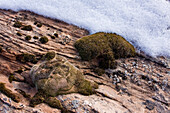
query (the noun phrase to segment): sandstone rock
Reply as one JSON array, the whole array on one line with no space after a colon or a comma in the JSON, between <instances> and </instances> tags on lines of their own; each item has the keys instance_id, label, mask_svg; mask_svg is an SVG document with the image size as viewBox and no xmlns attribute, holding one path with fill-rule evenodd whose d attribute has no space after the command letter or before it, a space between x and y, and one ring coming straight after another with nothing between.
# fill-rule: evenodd
<instances>
[{"instance_id":1,"label":"sandstone rock","mask_svg":"<svg viewBox=\"0 0 170 113\"><path fill-rule=\"evenodd\" d=\"M114 77L113 70L106 70L106 74L99 76L93 73L93 68L92 62L86 62L81 60L78 55L77 52L73 46L77 39L88 35L88 32L85 30L65 23L47 18L27 12L23 11L17 12L6 11L0 9L0 17L1 21L0 28L0 46L3 50L0 54L0 81L6 83L7 88L8 88L14 93L17 91L14 89L21 89L33 97L37 92L33 85L30 86L32 80L29 73L30 68L34 65L29 62L23 63L16 61L16 55L24 53L27 53L35 55L40 59L41 55L47 52L52 51L56 51L60 55L68 59L67 60L84 72L86 79L98 82L100 85L99 89L95 90L97 93L93 95L88 96L84 96L76 93L65 95L59 95L64 98L57 97L64 107L69 110L72 110L72 112L86 113L116 113L114 112L123 113L143 113L147 112L156 113L168 113L169 107L169 91L170 87L169 80L168 82L170 73L169 66L167 65L168 61L167 62L158 60L142 55L137 55L136 57L116 60L117 64L117 70L121 70L122 74L118 74ZM8 100L3 103L0 99L0 110L3 109L3 106L12 111L0 111L1 112L23 113L28 113L39 112L40 108L40 112L49 113L60 113L61 111L55 108L55 109L44 103L36 105L35 108L28 106L29 101L20 94L21 101L18 105L11 100L13 104L8 103L9 98L4 96ZM14 21L21 21L25 25L32 25L33 31L30 32L21 30L21 29L13 27ZM25 78L25 83L16 81L13 81L12 84L8 82L8 77L12 73L18 73ZM36 39L32 39L28 42L23 39L27 35L40 37L43 36L47 36L49 40L47 44L42 44ZM146 100L152 100L156 105L152 111L147 110L145 105L141 104ZM71 89L68 91L62 91L63 94L70 92L78 92L77 85L73 84ZM72 101L77 99L79 102L79 107L76 109L70 109L73 108ZM44 24L41 28L36 28L34 24L35 19ZM61 77L61 82L66 84L71 83L65 80L65 77ZM48 34L54 35L55 32L59 35L53 39ZM88 88L90 83L86 81L84 85ZM15 35L18 31L24 35L21 36ZM24 72L20 73L20 67L25 68ZM23 15L28 15L28 18L24 19ZM118 79L122 82L116 85ZM156 94L160 93L164 96L162 97ZM61 68L63 69L63 73L66 73L65 68ZM149 85L148 81L152 81L153 82ZM18 110L12 108L14 105ZM51 78L46 77L47 81ZM59 83L59 86L65 85ZM48 72L46 68L44 72ZM157 73L161 75L157 77ZM133 79L133 83L129 82ZM20 105L24 105L23 109ZM127 79L124 79L124 74ZM53 98L48 99L53 101ZM44 74L38 74L42 76ZM115 82L115 85L111 83ZM48 62L53 62L51 61L45 61ZM166 77L168 79L165 81ZM165 97L165 100L162 98ZM108 76L106 75L108 72ZM113 80L115 77L115 81ZM6 103L9 105L8 107ZM160 89L163 88L164 90Z\"/></svg>"},{"instance_id":2,"label":"sandstone rock","mask_svg":"<svg viewBox=\"0 0 170 113\"><path fill-rule=\"evenodd\" d=\"M15 73L14 76L17 81L24 81L24 77L19 74Z\"/></svg>"},{"instance_id":3,"label":"sandstone rock","mask_svg":"<svg viewBox=\"0 0 170 113\"><path fill-rule=\"evenodd\" d=\"M92 94L94 93L94 89L97 88L97 84L95 88L95 84L88 81L84 79L84 75L73 65L70 63L64 58L60 56L56 55L57 56L53 59L49 61L44 61L35 65L31 70L30 75L32 79L33 82L38 90L42 90L49 95L54 96L59 95L57 94L62 94L74 92L78 92L87 95Z\"/></svg>"},{"instance_id":4,"label":"sandstone rock","mask_svg":"<svg viewBox=\"0 0 170 113\"><path fill-rule=\"evenodd\" d=\"M24 79L27 83L32 84L33 84L32 81L31 77L30 76L30 72L28 71L23 71L25 72L21 73L21 76L25 78Z\"/></svg>"}]
</instances>

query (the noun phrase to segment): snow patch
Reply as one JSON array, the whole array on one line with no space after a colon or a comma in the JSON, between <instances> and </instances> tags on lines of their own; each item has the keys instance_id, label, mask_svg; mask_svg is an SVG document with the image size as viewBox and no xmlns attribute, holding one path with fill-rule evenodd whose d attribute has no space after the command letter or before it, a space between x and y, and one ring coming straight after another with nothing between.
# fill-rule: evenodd
<instances>
[{"instance_id":1,"label":"snow patch","mask_svg":"<svg viewBox=\"0 0 170 113\"><path fill-rule=\"evenodd\" d=\"M5 9L11 9L16 11L21 10L29 10L42 15L49 17L56 18L75 25L88 29L92 33L101 31L106 32L114 32L120 34L137 47L148 54L154 56L162 55L165 56L170 56L170 29L167 28L170 27L170 3L165 0L30 0L32 1L26 0L0 0L0 8Z\"/></svg>"}]
</instances>

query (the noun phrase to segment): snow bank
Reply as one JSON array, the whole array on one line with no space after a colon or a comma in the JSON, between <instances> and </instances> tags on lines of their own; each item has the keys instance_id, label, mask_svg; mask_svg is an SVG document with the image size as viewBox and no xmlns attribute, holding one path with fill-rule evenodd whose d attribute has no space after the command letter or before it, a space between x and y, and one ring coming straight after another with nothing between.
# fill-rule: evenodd
<instances>
[{"instance_id":1,"label":"snow bank","mask_svg":"<svg viewBox=\"0 0 170 113\"><path fill-rule=\"evenodd\" d=\"M166 29L170 26L170 3L165 0L30 0L0 0L0 8L5 9L11 9L16 11L21 10L29 10L42 15L54 18L60 19L69 23L71 23L90 30L91 34L99 31L110 32L115 32L123 36L134 45L143 51L153 56L162 55L166 56L170 56L170 30Z\"/></svg>"}]
</instances>

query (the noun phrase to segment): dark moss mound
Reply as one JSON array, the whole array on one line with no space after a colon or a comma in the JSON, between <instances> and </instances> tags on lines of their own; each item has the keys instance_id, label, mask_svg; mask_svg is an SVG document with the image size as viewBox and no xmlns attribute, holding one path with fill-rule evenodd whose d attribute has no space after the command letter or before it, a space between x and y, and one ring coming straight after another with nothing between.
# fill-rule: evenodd
<instances>
[{"instance_id":1,"label":"dark moss mound","mask_svg":"<svg viewBox=\"0 0 170 113\"><path fill-rule=\"evenodd\" d=\"M25 37L25 40L29 41L29 39L30 41L32 37L29 35Z\"/></svg>"},{"instance_id":2,"label":"dark moss mound","mask_svg":"<svg viewBox=\"0 0 170 113\"><path fill-rule=\"evenodd\" d=\"M38 21L36 21L35 20L34 25L37 25L38 23Z\"/></svg>"},{"instance_id":3,"label":"dark moss mound","mask_svg":"<svg viewBox=\"0 0 170 113\"><path fill-rule=\"evenodd\" d=\"M47 52L44 56L44 60L50 60L54 58L56 53L54 52Z\"/></svg>"},{"instance_id":4,"label":"dark moss mound","mask_svg":"<svg viewBox=\"0 0 170 113\"><path fill-rule=\"evenodd\" d=\"M46 44L48 42L48 38L44 36L42 37L41 37L39 41L43 44Z\"/></svg>"},{"instance_id":5,"label":"dark moss mound","mask_svg":"<svg viewBox=\"0 0 170 113\"><path fill-rule=\"evenodd\" d=\"M88 36L84 37L76 41L75 46L75 47L79 53L80 57L81 55L82 60L86 60L88 61L94 59L98 59L99 66L102 68L114 68L115 66L114 60L120 58L124 58L128 57L135 56L135 50L133 46L122 37L119 35L111 33L105 33L101 32Z\"/></svg>"},{"instance_id":6,"label":"dark moss mound","mask_svg":"<svg viewBox=\"0 0 170 113\"><path fill-rule=\"evenodd\" d=\"M21 28L22 30L31 31L33 30L31 25L26 25Z\"/></svg>"},{"instance_id":7,"label":"dark moss mound","mask_svg":"<svg viewBox=\"0 0 170 113\"><path fill-rule=\"evenodd\" d=\"M35 55L30 54L26 53L22 53L24 54L20 54L16 56L16 59L21 62L24 63L29 62L33 63L37 63L37 59L36 59Z\"/></svg>"},{"instance_id":8,"label":"dark moss mound","mask_svg":"<svg viewBox=\"0 0 170 113\"><path fill-rule=\"evenodd\" d=\"M18 28L22 27L22 23L18 21L16 21L13 26L14 27Z\"/></svg>"},{"instance_id":9,"label":"dark moss mound","mask_svg":"<svg viewBox=\"0 0 170 113\"><path fill-rule=\"evenodd\" d=\"M11 84L13 80L14 82L16 80L13 74L11 74L8 78L8 80Z\"/></svg>"},{"instance_id":10,"label":"dark moss mound","mask_svg":"<svg viewBox=\"0 0 170 113\"><path fill-rule=\"evenodd\" d=\"M15 33L19 36L21 36L23 35L19 32Z\"/></svg>"},{"instance_id":11,"label":"dark moss mound","mask_svg":"<svg viewBox=\"0 0 170 113\"><path fill-rule=\"evenodd\" d=\"M38 27L42 27L42 23L41 23L37 21L35 21L34 24L35 25Z\"/></svg>"},{"instance_id":12,"label":"dark moss mound","mask_svg":"<svg viewBox=\"0 0 170 113\"><path fill-rule=\"evenodd\" d=\"M38 36L34 36L33 39L38 39Z\"/></svg>"},{"instance_id":13,"label":"dark moss mound","mask_svg":"<svg viewBox=\"0 0 170 113\"><path fill-rule=\"evenodd\" d=\"M18 102L20 101L19 96L17 94L13 93L12 92L12 91L6 88L4 83L0 83L0 92L1 92L13 100L13 101Z\"/></svg>"},{"instance_id":14,"label":"dark moss mound","mask_svg":"<svg viewBox=\"0 0 170 113\"><path fill-rule=\"evenodd\" d=\"M42 25L43 24L39 23L38 22L37 27L41 28L39 27L42 27Z\"/></svg>"}]
</instances>

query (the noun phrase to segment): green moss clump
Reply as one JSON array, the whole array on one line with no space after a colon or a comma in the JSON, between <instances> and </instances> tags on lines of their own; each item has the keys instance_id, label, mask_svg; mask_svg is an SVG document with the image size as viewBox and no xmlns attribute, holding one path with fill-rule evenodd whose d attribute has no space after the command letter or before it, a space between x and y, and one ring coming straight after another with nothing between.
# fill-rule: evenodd
<instances>
[{"instance_id":1,"label":"green moss clump","mask_svg":"<svg viewBox=\"0 0 170 113\"><path fill-rule=\"evenodd\" d=\"M16 56L16 59L19 61L23 63L30 62L35 64L36 62L37 64L37 60L35 56L35 55L30 54L26 53L22 53L24 54L20 54Z\"/></svg>"},{"instance_id":2,"label":"green moss clump","mask_svg":"<svg viewBox=\"0 0 170 113\"><path fill-rule=\"evenodd\" d=\"M45 103L51 107L61 109L62 113L64 111L68 111L64 108L63 107L61 103L56 97L52 97L48 95L44 92L39 90L31 99L30 102L30 106L33 107L34 107L39 104L44 103Z\"/></svg>"},{"instance_id":3,"label":"green moss clump","mask_svg":"<svg viewBox=\"0 0 170 113\"><path fill-rule=\"evenodd\" d=\"M96 68L95 67L94 72L100 76L102 76L105 72L105 70L100 68Z\"/></svg>"},{"instance_id":4,"label":"green moss clump","mask_svg":"<svg viewBox=\"0 0 170 113\"><path fill-rule=\"evenodd\" d=\"M29 39L30 41L32 37L29 35L25 37L25 40L29 41Z\"/></svg>"},{"instance_id":5,"label":"green moss clump","mask_svg":"<svg viewBox=\"0 0 170 113\"><path fill-rule=\"evenodd\" d=\"M21 28L22 30L31 31L33 30L31 25L26 25Z\"/></svg>"},{"instance_id":6,"label":"green moss clump","mask_svg":"<svg viewBox=\"0 0 170 113\"><path fill-rule=\"evenodd\" d=\"M95 89L99 87L98 86L97 84L93 84L89 81L84 79L84 77L82 76L75 76L77 77L75 83L75 85L77 88L78 93L85 95L91 95L95 93Z\"/></svg>"},{"instance_id":7,"label":"green moss clump","mask_svg":"<svg viewBox=\"0 0 170 113\"><path fill-rule=\"evenodd\" d=\"M50 97L46 99L45 102L47 104L51 107L55 108L62 109L63 107L61 103L57 98L53 97Z\"/></svg>"},{"instance_id":8,"label":"green moss clump","mask_svg":"<svg viewBox=\"0 0 170 113\"><path fill-rule=\"evenodd\" d=\"M13 82L11 81L16 81L16 80L13 74L12 74L8 77L8 81L11 83Z\"/></svg>"},{"instance_id":9,"label":"green moss clump","mask_svg":"<svg viewBox=\"0 0 170 113\"><path fill-rule=\"evenodd\" d=\"M44 56L44 60L50 60L54 58L55 56L55 52L47 52Z\"/></svg>"},{"instance_id":10,"label":"green moss clump","mask_svg":"<svg viewBox=\"0 0 170 113\"><path fill-rule=\"evenodd\" d=\"M114 33L105 33L101 32L88 36L86 36L76 41L76 42L74 45L82 59L83 60L87 60L87 61L95 59L97 59L100 67L103 68L115 68L115 59L121 58L132 57L130 56L135 56L135 50L133 46L122 37L121 36Z\"/></svg>"},{"instance_id":11,"label":"green moss clump","mask_svg":"<svg viewBox=\"0 0 170 113\"><path fill-rule=\"evenodd\" d=\"M0 83L0 91L4 94L10 98L14 101L18 103L20 100L18 95L14 93L13 94L11 90L6 88L4 83Z\"/></svg>"},{"instance_id":12,"label":"green moss clump","mask_svg":"<svg viewBox=\"0 0 170 113\"><path fill-rule=\"evenodd\" d=\"M86 80L80 84L79 85L78 89L79 87L78 92L81 94L86 95L90 95L94 94L93 89L92 91L93 88L90 82Z\"/></svg>"},{"instance_id":13,"label":"green moss clump","mask_svg":"<svg viewBox=\"0 0 170 113\"><path fill-rule=\"evenodd\" d=\"M48 42L48 38L46 36L42 36L44 37L41 37L39 41L43 44L46 44Z\"/></svg>"},{"instance_id":14,"label":"green moss clump","mask_svg":"<svg viewBox=\"0 0 170 113\"><path fill-rule=\"evenodd\" d=\"M39 27L42 27L42 23L38 23L37 26L37 27L41 28Z\"/></svg>"},{"instance_id":15,"label":"green moss clump","mask_svg":"<svg viewBox=\"0 0 170 113\"><path fill-rule=\"evenodd\" d=\"M13 26L14 27L18 28L22 27L22 23L18 21L16 21Z\"/></svg>"},{"instance_id":16,"label":"green moss clump","mask_svg":"<svg viewBox=\"0 0 170 113\"><path fill-rule=\"evenodd\" d=\"M98 57L98 59L99 67L102 68L106 69L107 68L115 68L116 66L115 60L113 52L109 51L110 52L107 52Z\"/></svg>"},{"instance_id":17,"label":"green moss clump","mask_svg":"<svg viewBox=\"0 0 170 113\"><path fill-rule=\"evenodd\" d=\"M87 80L85 80L81 82L80 83L78 87L78 93L82 94L83 95L91 95L96 93L95 89L99 88L98 87L98 84L97 83L93 83L93 84L89 81Z\"/></svg>"},{"instance_id":18,"label":"green moss clump","mask_svg":"<svg viewBox=\"0 0 170 113\"><path fill-rule=\"evenodd\" d=\"M15 33L19 36L21 36L23 35L19 32Z\"/></svg>"}]
</instances>

